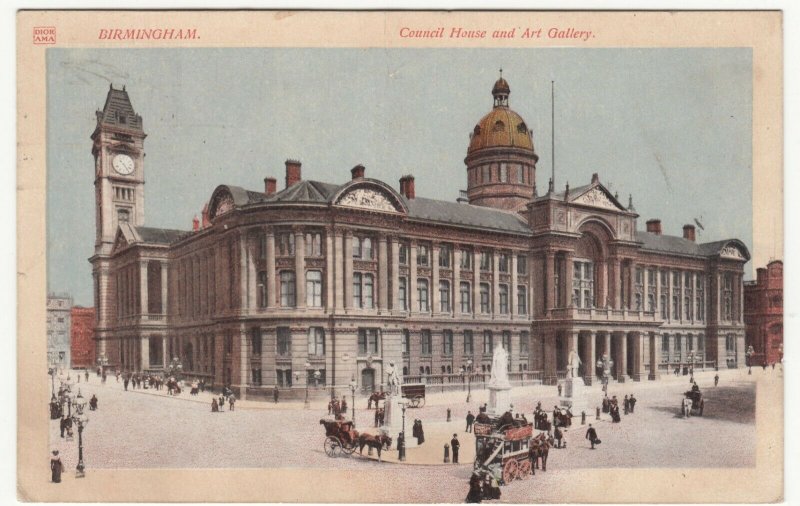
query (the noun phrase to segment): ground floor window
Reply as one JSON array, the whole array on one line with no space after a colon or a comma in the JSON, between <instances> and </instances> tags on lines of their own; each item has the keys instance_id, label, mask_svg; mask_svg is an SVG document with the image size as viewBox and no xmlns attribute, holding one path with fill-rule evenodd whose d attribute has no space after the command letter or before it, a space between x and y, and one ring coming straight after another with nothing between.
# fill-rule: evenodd
<instances>
[{"instance_id":1,"label":"ground floor window","mask_svg":"<svg viewBox=\"0 0 800 506\"><path fill-rule=\"evenodd\" d=\"M292 369L276 369L276 376L277 380L276 382L278 387L292 387Z\"/></svg>"},{"instance_id":2,"label":"ground floor window","mask_svg":"<svg viewBox=\"0 0 800 506\"><path fill-rule=\"evenodd\" d=\"M251 372L252 376L252 384L255 386L261 386L262 384L262 372L260 368L253 368Z\"/></svg>"}]
</instances>

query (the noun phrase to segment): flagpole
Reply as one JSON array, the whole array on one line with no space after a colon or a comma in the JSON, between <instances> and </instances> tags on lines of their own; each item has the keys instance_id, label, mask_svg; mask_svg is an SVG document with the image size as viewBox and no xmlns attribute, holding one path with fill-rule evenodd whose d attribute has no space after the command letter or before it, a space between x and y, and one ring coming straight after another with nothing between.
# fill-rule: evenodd
<instances>
[{"instance_id":1,"label":"flagpole","mask_svg":"<svg viewBox=\"0 0 800 506\"><path fill-rule=\"evenodd\" d=\"M555 187L555 160L554 137L554 82L555 81L551 80L551 151L552 161L551 172L551 179L554 189Z\"/></svg>"}]
</instances>

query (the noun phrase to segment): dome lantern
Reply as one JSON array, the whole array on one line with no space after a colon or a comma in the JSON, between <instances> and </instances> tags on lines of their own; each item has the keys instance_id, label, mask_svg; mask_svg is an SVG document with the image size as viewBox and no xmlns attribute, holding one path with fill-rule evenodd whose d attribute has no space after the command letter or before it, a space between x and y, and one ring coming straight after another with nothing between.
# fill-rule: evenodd
<instances>
[{"instance_id":1,"label":"dome lantern","mask_svg":"<svg viewBox=\"0 0 800 506\"><path fill-rule=\"evenodd\" d=\"M492 94L494 98L494 107L508 107L508 98L510 94L510 87L508 83L502 76L502 69L500 69L500 77L495 83L492 90Z\"/></svg>"}]
</instances>

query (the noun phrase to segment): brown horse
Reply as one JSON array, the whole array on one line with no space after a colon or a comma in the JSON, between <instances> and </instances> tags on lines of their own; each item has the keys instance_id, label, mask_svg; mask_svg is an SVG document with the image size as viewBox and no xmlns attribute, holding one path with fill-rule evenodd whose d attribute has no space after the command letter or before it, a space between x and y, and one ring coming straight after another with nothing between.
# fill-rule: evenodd
<instances>
[{"instance_id":1,"label":"brown horse","mask_svg":"<svg viewBox=\"0 0 800 506\"><path fill-rule=\"evenodd\" d=\"M380 392L374 392L369 396L368 401L368 405L367 409L371 409L374 402L376 409L378 406L378 401L386 399L386 393L382 391Z\"/></svg>"},{"instance_id":2,"label":"brown horse","mask_svg":"<svg viewBox=\"0 0 800 506\"><path fill-rule=\"evenodd\" d=\"M359 452L362 456L364 446L367 446L370 452L373 448L377 449L379 461L381 461L381 453L385 446L387 450L391 448L392 438L385 435L375 435L362 433L358 436Z\"/></svg>"},{"instance_id":3,"label":"brown horse","mask_svg":"<svg viewBox=\"0 0 800 506\"><path fill-rule=\"evenodd\" d=\"M546 472L546 465L550 447L552 446L552 442L548 439L547 434L543 433L531 439L530 443L535 452L535 456L533 464L533 469L539 468L539 461L541 460L541 467L544 472Z\"/></svg>"}]
</instances>

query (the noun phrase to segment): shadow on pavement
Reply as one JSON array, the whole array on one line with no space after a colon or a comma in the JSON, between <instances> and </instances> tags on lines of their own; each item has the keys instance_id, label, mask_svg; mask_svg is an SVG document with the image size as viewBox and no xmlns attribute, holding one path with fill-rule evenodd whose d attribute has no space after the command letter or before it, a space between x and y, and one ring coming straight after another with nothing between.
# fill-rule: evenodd
<instances>
[{"instance_id":1,"label":"shadow on pavement","mask_svg":"<svg viewBox=\"0 0 800 506\"><path fill-rule=\"evenodd\" d=\"M702 390L705 406L702 418L745 424L755 424L755 383L745 383L738 385L706 388ZM674 405L655 405L650 407L655 410L674 414L674 418L682 418L680 402L681 404L682 398L676 396Z\"/></svg>"}]
</instances>

